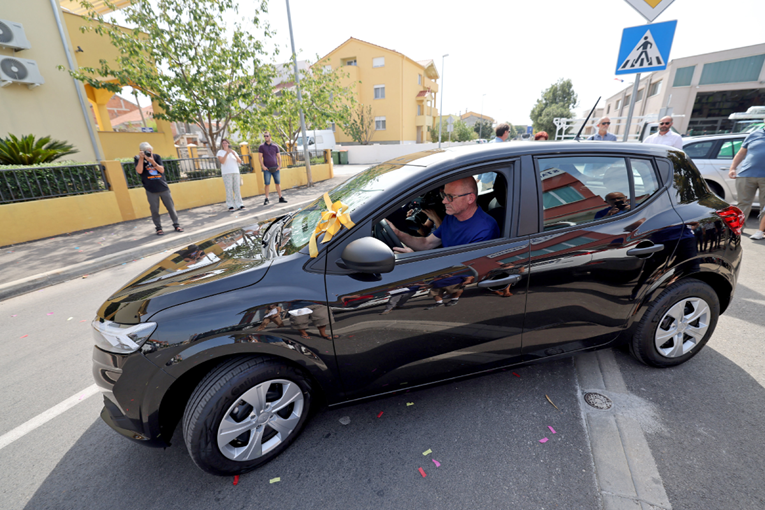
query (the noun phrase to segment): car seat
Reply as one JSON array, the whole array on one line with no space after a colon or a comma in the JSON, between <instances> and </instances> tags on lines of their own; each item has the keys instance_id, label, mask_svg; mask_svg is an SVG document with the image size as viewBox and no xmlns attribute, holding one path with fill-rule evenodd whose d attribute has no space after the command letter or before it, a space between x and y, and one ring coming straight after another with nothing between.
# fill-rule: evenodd
<instances>
[{"instance_id":1,"label":"car seat","mask_svg":"<svg viewBox=\"0 0 765 510\"><path fill-rule=\"evenodd\" d=\"M504 235L504 227L506 215L507 195L507 183L505 177L501 173L497 173L496 179L494 183L494 198L490 201L487 212L497 222L501 234Z\"/></svg>"}]
</instances>

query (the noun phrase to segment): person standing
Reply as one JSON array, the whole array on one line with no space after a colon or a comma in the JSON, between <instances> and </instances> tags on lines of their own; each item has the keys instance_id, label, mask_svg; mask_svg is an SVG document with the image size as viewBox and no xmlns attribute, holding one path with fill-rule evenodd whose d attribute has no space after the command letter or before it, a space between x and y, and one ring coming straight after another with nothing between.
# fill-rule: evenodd
<instances>
[{"instance_id":1,"label":"person standing","mask_svg":"<svg viewBox=\"0 0 765 510\"><path fill-rule=\"evenodd\" d=\"M608 132L611 123L610 118L606 117L602 117L597 124L598 132L589 137L587 140L602 141L617 141L617 137L615 135Z\"/></svg>"},{"instance_id":2,"label":"person standing","mask_svg":"<svg viewBox=\"0 0 765 510\"><path fill-rule=\"evenodd\" d=\"M740 149L732 161L729 171L729 177L735 180L738 199L738 206L744 214L745 220L749 217L754 199L759 189L760 212L758 217L760 221L758 229L750 238L756 240L765 239L765 216L764 211L765 203L765 127L749 134L745 139Z\"/></svg>"},{"instance_id":3,"label":"person standing","mask_svg":"<svg viewBox=\"0 0 765 510\"><path fill-rule=\"evenodd\" d=\"M665 116L659 120L659 132L649 136L645 139L643 143L650 144L657 144L675 147L682 150L683 146L682 137L679 135L671 131L670 129L673 124L673 119L669 116Z\"/></svg>"},{"instance_id":4,"label":"person standing","mask_svg":"<svg viewBox=\"0 0 765 510\"><path fill-rule=\"evenodd\" d=\"M495 132L495 138L493 143L499 143L504 142L508 139L509 135L509 124L505 123L501 123L496 127Z\"/></svg>"},{"instance_id":5,"label":"person standing","mask_svg":"<svg viewBox=\"0 0 765 510\"><path fill-rule=\"evenodd\" d=\"M216 155L221 165L221 172L226 192L226 203L229 211L240 210L245 209L241 196L240 189L241 179L239 167L242 161L238 154L230 148L230 142L226 139L222 139L221 144L221 148Z\"/></svg>"},{"instance_id":6,"label":"person standing","mask_svg":"<svg viewBox=\"0 0 765 510\"><path fill-rule=\"evenodd\" d=\"M534 135L534 140L537 141L547 141L549 140L549 136L547 132L545 131L540 131Z\"/></svg>"},{"instance_id":7,"label":"person standing","mask_svg":"<svg viewBox=\"0 0 765 510\"><path fill-rule=\"evenodd\" d=\"M150 208L152 219L155 225L157 235L163 235L159 211L159 204L161 200L169 214L176 232L184 232L180 226L169 187L164 178L165 170L160 156L153 153L153 148L148 142L144 142L139 145L139 154L133 158L136 170L140 177L146 193Z\"/></svg>"},{"instance_id":8,"label":"person standing","mask_svg":"<svg viewBox=\"0 0 765 510\"><path fill-rule=\"evenodd\" d=\"M265 185L265 196L264 205L269 205L269 187L273 177L280 204L288 202L282 196L280 185L280 177L281 159L279 155L280 151L278 146L272 142L269 132L263 132L265 142L258 148L260 164L263 172Z\"/></svg>"}]
</instances>

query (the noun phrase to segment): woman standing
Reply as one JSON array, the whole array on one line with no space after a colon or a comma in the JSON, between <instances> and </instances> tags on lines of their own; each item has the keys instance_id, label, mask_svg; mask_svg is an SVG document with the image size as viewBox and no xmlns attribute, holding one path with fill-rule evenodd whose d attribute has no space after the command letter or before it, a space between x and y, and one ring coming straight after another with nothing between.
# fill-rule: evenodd
<instances>
[{"instance_id":1,"label":"woman standing","mask_svg":"<svg viewBox=\"0 0 765 510\"><path fill-rule=\"evenodd\" d=\"M221 148L216 155L221 165L221 170L226 192L226 204L230 212L236 209L245 209L240 192L240 178L239 166L242 162L237 153L231 149L229 141L226 139L221 140Z\"/></svg>"}]
</instances>

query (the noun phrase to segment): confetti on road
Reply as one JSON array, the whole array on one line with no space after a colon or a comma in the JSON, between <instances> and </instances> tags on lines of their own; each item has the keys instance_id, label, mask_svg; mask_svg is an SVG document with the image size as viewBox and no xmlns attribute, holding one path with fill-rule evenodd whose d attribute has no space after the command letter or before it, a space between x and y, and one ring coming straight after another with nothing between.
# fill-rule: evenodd
<instances>
[{"instance_id":1,"label":"confetti on road","mask_svg":"<svg viewBox=\"0 0 765 510\"><path fill-rule=\"evenodd\" d=\"M74 317L69 317L67 320L67 321L71 321L73 318Z\"/></svg>"},{"instance_id":2,"label":"confetti on road","mask_svg":"<svg viewBox=\"0 0 765 510\"><path fill-rule=\"evenodd\" d=\"M86 321L88 320L84 319L79 322L88 322Z\"/></svg>"},{"instance_id":3,"label":"confetti on road","mask_svg":"<svg viewBox=\"0 0 765 510\"><path fill-rule=\"evenodd\" d=\"M11 317L15 317L18 315L11 315Z\"/></svg>"},{"instance_id":4,"label":"confetti on road","mask_svg":"<svg viewBox=\"0 0 765 510\"><path fill-rule=\"evenodd\" d=\"M30 335L26 334L20 337L20 339L21 339L25 338L29 336Z\"/></svg>"},{"instance_id":5,"label":"confetti on road","mask_svg":"<svg viewBox=\"0 0 765 510\"><path fill-rule=\"evenodd\" d=\"M50 312L46 314L49 316L55 314L53 313L55 312Z\"/></svg>"},{"instance_id":6,"label":"confetti on road","mask_svg":"<svg viewBox=\"0 0 765 510\"><path fill-rule=\"evenodd\" d=\"M434 459L432 459L432 460L436 466L436 467L440 467L441 465L442 464L438 461Z\"/></svg>"},{"instance_id":7,"label":"confetti on road","mask_svg":"<svg viewBox=\"0 0 765 510\"><path fill-rule=\"evenodd\" d=\"M553 403L549 397L550 396L545 395L546 399L551 403L551 405L557 409L555 410L559 410L555 404Z\"/></svg>"},{"instance_id":8,"label":"confetti on road","mask_svg":"<svg viewBox=\"0 0 765 510\"><path fill-rule=\"evenodd\" d=\"M519 378L520 378L520 375L515 372L512 372L512 374Z\"/></svg>"},{"instance_id":9,"label":"confetti on road","mask_svg":"<svg viewBox=\"0 0 765 510\"><path fill-rule=\"evenodd\" d=\"M417 469L419 470L419 471L422 476L422 477L426 477L427 476L423 469L421 467Z\"/></svg>"},{"instance_id":10,"label":"confetti on road","mask_svg":"<svg viewBox=\"0 0 765 510\"><path fill-rule=\"evenodd\" d=\"M538 441L541 443L546 443L548 440L548 438L546 437Z\"/></svg>"},{"instance_id":11,"label":"confetti on road","mask_svg":"<svg viewBox=\"0 0 765 510\"><path fill-rule=\"evenodd\" d=\"M275 477L277 478L270 479L270 484L276 483L281 481L280 477Z\"/></svg>"},{"instance_id":12,"label":"confetti on road","mask_svg":"<svg viewBox=\"0 0 765 510\"><path fill-rule=\"evenodd\" d=\"M552 434L556 434L556 431L552 428L554 427L549 426L548 427L552 433Z\"/></svg>"},{"instance_id":13,"label":"confetti on road","mask_svg":"<svg viewBox=\"0 0 765 510\"><path fill-rule=\"evenodd\" d=\"M424 452L423 451L423 456L426 456L432 453L432 451L433 450L429 449Z\"/></svg>"},{"instance_id":14,"label":"confetti on road","mask_svg":"<svg viewBox=\"0 0 765 510\"><path fill-rule=\"evenodd\" d=\"M82 278L84 279L88 277L90 275L83 275Z\"/></svg>"},{"instance_id":15,"label":"confetti on road","mask_svg":"<svg viewBox=\"0 0 765 510\"><path fill-rule=\"evenodd\" d=\"M78 250L80 249L80 247L76 247L73 249Z\"/></svg>"},{"instance_id":16,"label":"confetti on road","mask_svg":"<svg viewBox=\"0 0 765 510\"><path fill-rule=\"evenodd\" d=\"M414 404L413 402L409 402L405 405L408 406L413 406Z\"/></svg>"},{"instance_id":17,"label":"confetti on road","mask_svg":"<svg viewBox=\"0 0 765 510\"><path fill-rule=\"evenodd\" d=\"M383 414L384 412L381 411L377 416L377 418L380 418Z\"/></svg>"},{"instance_id":18,"label":"confetti on road","mask_svg":"<svg viewBox=\"0 0 765 510\"><path fill-rule=\"evenodd\" d=\"M351 420L350 417L346 416L341 418L340 417L339 421L341 424L346 425L350 424Z\"/></svg>"},{"instance_id":19,"label":"confetti on road","mask_svg":"<svg viewBox=\"0 0 765 510\"><path fill-rule=\"evenodd\" d=\"M235 487L238 483L239 479L239 475L235 475L234 477L233 484Z\"/></svg>"}]
</instances>

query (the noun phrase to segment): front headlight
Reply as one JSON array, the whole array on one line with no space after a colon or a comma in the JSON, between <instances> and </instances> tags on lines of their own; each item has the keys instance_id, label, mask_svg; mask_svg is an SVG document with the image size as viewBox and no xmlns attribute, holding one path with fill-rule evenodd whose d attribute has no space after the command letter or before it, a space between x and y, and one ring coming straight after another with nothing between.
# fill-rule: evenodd
<instances>
[{"instance_id":1,"label":"front headlight","mask_svg":"<svg viewBox=\"0 0 765 510\"><path fill-rule=\"evenodd\" d=\"M101 349L108 352L120 354L128 354L137 351L149 338L152 333L156 328L158 324L151 322L143 323L135 325L126 325L120 324L110 321L101 321L97 319L92 322L94 337L96 345Z\"/></svg>"}]
</instances>

